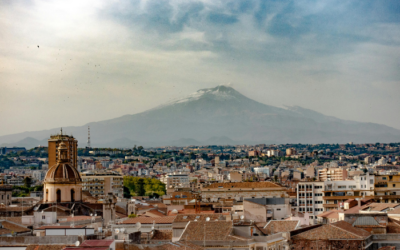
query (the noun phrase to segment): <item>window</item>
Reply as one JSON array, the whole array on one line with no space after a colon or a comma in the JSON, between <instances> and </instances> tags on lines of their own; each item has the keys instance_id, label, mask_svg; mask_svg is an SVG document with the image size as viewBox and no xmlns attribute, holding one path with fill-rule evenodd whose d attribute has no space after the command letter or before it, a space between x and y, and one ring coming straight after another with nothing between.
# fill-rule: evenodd
<instances>
[{"instance_id":1,"label":"window","mask_svg":"<svg viewBox=\"0 0 400 250\"><path fill-rule=\"evenodd\" d=\"M280 211L282 209L278 208L277 211Z\"/></svg>"},{"instance_id":2,"label":"window","mask_svg":"<svg viewBox=\"0 0 400 250\"><path fill-rule=\"evenodd\" d=\"M393 184L393 187L396 187L396 184Z\"/></svg>"},{"instance_id":3,"label":"window","mask_svg":"<svg viewBox=\"0 0 400 250\"><path fill-rule=\"evenodd\" d=\"M350 185L349 188L356 188L356 186L354 185Z\"/></svg>"},{"instance_id":4,"label":"window","mask_svg":"<svg viewBox=\"0 0 400 250\"><path fill-rule=\"evenodd\" d=\"M43 221L45 219L45 215L43 215L42 218Z\"/></svg>"},{"instance_id":5,"label":"window","mask_svg":"<svg viewBox=\"0 0 400 250\"><path fill-rule=\"evenodd\" d=\"M382 180L387 180L387 177L382 177Z\"/></svg>"},{"instance_id":6,"label":"window","mask_svg":"<svg viewBox=\"0 0 400 250\"><path fill-rule=\"evenodd\" d=\"M344 186L338 186L339 189L345 189L346 188L345 184Z\"/></svg>"},{"instance_id":7,"label":"window","mask_svg":"<svg viewBox=\"0 0 400 250\"><path fill-rule=\"evenodd\" d=\"M370 184L373 184L373 179L370 179Z\"/></svg>"}]
</instances>

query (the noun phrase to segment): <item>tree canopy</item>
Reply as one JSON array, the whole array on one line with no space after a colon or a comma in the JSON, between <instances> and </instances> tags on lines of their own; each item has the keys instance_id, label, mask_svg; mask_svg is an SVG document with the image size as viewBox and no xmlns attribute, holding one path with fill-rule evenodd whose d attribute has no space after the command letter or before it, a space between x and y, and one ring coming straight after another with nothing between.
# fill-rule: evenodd
<instances>
[{"instance_id":1,"label":"tree canopy","mask_svg":"<svg viewBox=\"0 0 400 250\"><path fill-rule=\"evenodd\" d=\"M131 196L161 196L165 194L166 193L165 184L160 181L161 180L150 178L137 177L129 176L124 176L124 187L128 188Z\"/></svg>"}]
</instances>

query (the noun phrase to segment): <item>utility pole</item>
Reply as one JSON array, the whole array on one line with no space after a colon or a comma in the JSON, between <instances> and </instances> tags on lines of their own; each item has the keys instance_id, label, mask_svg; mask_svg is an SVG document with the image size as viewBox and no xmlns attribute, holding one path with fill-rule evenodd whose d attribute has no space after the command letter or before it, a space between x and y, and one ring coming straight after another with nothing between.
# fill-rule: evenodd
<instances>
[{"instance_id":1,"label":"utility pole","mask_svg":"<svg viewBox=\"0 0 400 250\"><path fill-rule=\"evenodd\" d=\"M90 126L88 126L88 136L87 147L90 148L91 148L90 135Z\"/></svg>"}]
</instances>

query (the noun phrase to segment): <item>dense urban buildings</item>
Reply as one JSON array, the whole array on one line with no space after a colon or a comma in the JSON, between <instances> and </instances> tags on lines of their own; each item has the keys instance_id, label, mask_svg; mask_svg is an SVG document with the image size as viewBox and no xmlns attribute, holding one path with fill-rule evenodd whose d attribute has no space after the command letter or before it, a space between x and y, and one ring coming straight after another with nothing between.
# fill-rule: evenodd
<instances>
[{"instance_id":1,"label":"dense urban buildings","mask_svg":"<svg viewBox=\"0 0 400 250\"><path fill-rule=\"evenodd\" d=\"M60 241L65 241L59 233L100 239L97 244L88 240L81 243L87 245L94 244L115 245L116 249L123 249L123 243L138 247L163 247L215 249L219 248L254 249L296 249L305 244L315 246L320 244L330 249L341 249L341 241L350 246L368 249L386 244L400 247L400 242L392 241L393 237L400 237L400 144L290 145L271 145L201 146L146 148L140 147L112 149L78 148L76 139L60 134L50 138L48 147L39 147L22 151L10 151L1 158L10 165L4 165L0 189L0 223L5 229L10 228L9 235L31 237L35 244L54 244L46 240L33 240L39 236L44 239L50 235L58 235ZM312 237L317 232L321 235L321 242ZM14 235L10 232L14 226L20 227ZM338 234L337 239L329 238L328 234ZM199 235L195 234L201 228L203 233Z\"/></svg>"}]
</instances>

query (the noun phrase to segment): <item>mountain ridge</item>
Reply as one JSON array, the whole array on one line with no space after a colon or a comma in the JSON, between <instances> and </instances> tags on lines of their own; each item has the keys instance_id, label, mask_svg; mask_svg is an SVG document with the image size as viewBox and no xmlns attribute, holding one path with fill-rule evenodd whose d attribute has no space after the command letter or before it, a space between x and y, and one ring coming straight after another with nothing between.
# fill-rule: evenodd
<instances>
[{"instance_id":1,"label":"mountain ridge","mask_svg":"<svg viewBox=\"0 0 400 250\"><path fill-rule=\"evenodd\" d=\"M112 119L88 123L82 126L74 126L62 128L66 132L74 135L82 143L87 141L87 126L91 127L92 146L101 145L107 145L111 147L133 143L140 143L144 146L163 146L183 142L185 138L200 143L206 142L210 138L220 138L212 141L216 143L223 142L246 143L343 143L351 141L356 143L367 142L387 142L400 141L400 131L385 125L344 120L317 112L313 110L295 106L276 107L258 102L247 97L229 86L220 85L213 88L201 89L190 95L186 96L137 114L126 115ZM0 144L20 141L26 137L31 137L41 141L58 132L59 128L49 130L25 132L12 135L0 136Z\"/></svg>"}]
</instances>

